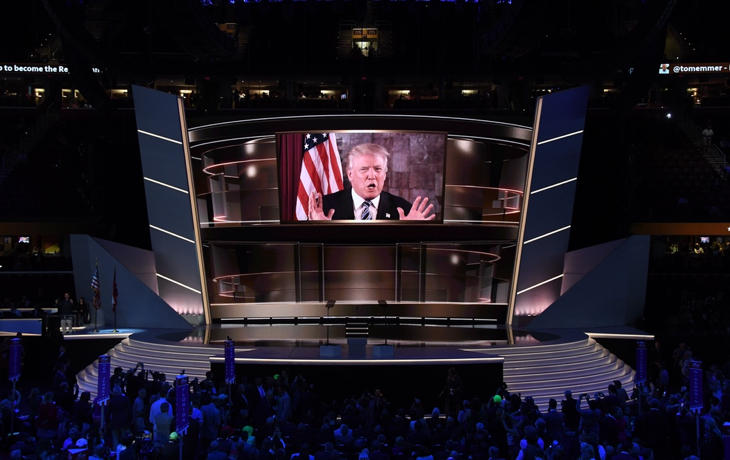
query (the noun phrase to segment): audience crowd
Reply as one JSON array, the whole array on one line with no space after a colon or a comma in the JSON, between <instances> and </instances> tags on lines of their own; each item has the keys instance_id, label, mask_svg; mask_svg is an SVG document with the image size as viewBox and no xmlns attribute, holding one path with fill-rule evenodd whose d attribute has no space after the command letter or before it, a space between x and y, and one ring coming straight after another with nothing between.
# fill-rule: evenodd
<instances>
[{"instance_id":1,"label":"audience crowd","mask_svg":"<svg viewBox=\"0 0 730 460\"><path fill-rule=\"evenodd\" d=\"M649 381L631 390L614 381L603 393L576 396L567 391L562 401L550 400L547 407L538 407L529 395L512 394L504 385L486 400L464 393L458 370L451 370L435 407L426 407L419 399L394 401L377 389L335 401L300 375L290 375L284 370L272 375L245 378L230 388L209 373L204 381L191 381L191 425L184 435L175 431L175 390L163 374L147 371L141 362L133 369L116 368L111 377L111 396L103 411L87 392L79 392L65 349L61 346L50 382L22 383L14 396L7 388L0 396L1 433L15 432L0 445L0 458L100 458L177 458L182 441L183 458L197 459L421 459L624 459L723 458L723 426L730 417L730 381L727 367L705 363L704 407L697 416L689 410L687 366L693 358L692 350L682 342L665 362L654 350Z\"/></svg>"}]
</instances>

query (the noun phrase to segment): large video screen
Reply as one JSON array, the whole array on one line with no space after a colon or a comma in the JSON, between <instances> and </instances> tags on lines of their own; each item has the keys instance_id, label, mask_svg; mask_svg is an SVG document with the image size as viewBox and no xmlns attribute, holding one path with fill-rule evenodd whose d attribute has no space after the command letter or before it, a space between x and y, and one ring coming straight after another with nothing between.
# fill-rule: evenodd
<instances>
[{"instance_id":1,"label":"large video screen","mask_svg":"<svg viewBox=\"0 0 730 460\"><path fill-rule=\"evenodd\" d=\"M377 222L443 222L444 175L446 151L446 133L416 132L349 131L345 132L293 132L277 134L281 223L324 222L330 221Z\"/></svg>"}]
</instances>

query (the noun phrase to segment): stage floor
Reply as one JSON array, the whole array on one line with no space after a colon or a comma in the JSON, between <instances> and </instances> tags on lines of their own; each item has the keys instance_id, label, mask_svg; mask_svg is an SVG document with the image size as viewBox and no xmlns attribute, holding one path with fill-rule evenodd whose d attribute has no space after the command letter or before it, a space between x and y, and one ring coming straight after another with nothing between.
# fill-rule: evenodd
<instances>
[{"instance_id":1,"label":"stage floor","mask_svg":"<svg viewBox=\"0 0 730 460\"><path fill-rule=\"evenodd\" d=\"M326 343L337 344L346 344L349 337L353 337L353 329L358 334L366 336L368 345L382 344L386 342L391 345L402 346L437 347L459 347L472 346L487 347L499 345L529 344L533 345L558 340L562 336L548 333L532 332L471 322L455 322L443 323L399 320L391 323L344 322L337 321L321 324L218 324L198 327L188 331L153 332L154 337L162 341L204 345L222 345L227 338L231 338L239 346L248 346L262 349L269 347L307 347L318 346Z\"/></svg>"},{"instance_id":2,"label":"stage floor","mask_svg":"<svg viewBox=\"0 0 730 460\"><path fill-rule=\"evenodd\" d=\"M503 379L510 391L532 396L542 408L550 398L561 398L564 391L569 389L578 394L585 393L605 392L609 383L619 380L630 389L635 371L583 331L573 330L534 332L480 324L426 324L401 322L397 324L376 323L367 325L367 336L347 337L353 323L343 324L339 321L327 324L217 324L184 330L157 329L133 333L108 352L113 367L134 368L138 362L144 362L147 369L165 373L169 381L183 369L192 378L203 379L208 371L220 368L223 362L223 343L228 336L236 342L236 366L239 372L271 375L279 369L292 369L329 375L341 374L340 379L349 380L374 365L382 375L390 375L393 379L416 372L424 379L430 374L440 382L448 366L460 368L477 382L488 367L501 362ZM78 374L80 388L95 394L97 379L96 362ZM484 366L477 373L470 371L476 366Z\"/></svg>"}]
</instances>

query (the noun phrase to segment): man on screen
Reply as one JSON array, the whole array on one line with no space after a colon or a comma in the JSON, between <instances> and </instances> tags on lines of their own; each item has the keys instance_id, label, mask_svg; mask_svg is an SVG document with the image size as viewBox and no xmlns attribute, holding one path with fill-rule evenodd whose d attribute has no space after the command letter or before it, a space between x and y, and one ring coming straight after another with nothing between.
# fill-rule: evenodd
<instances>
[{"instance_id":1,"label":"man on screen","mask_svg":"<svg viewBox=\"0 0 730 460\"><path fill-rule=\"evenodd\" d=\"M324 196L315 192L310 195L308 217L311 220L432 220L436 217L433 211L433 204L428 204L428 198L417 197L414 201L413 205L403 198L383 191L388 165L389 152L378 144L359 144L350 151L347 161L347 175L352 187Z\"/></svg>"}]
</instances>

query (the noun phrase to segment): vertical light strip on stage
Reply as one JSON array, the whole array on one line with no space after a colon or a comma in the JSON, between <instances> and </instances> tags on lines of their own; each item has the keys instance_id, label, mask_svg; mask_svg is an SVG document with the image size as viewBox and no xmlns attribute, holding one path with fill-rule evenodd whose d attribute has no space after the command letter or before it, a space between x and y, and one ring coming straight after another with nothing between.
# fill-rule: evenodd
<instances>
[{"instance_id":1,"label":"vertical light strip on stage","mask_svg":"<svg viewBox=\"0 0 730 460\"><path fill-rule=\"evenodd\" d=\"M560 296L564 256L568 248L574 200L587 105L588 87L583 86L538 98L524 194L513 281L511 289L507 322L511 325L515 316L535 316L542 312Z\"/></svg>"},{"instance_id":2,"label":"vertical light strip on stage","mask_svg":"<svg viewBox=\"0 0 730 460\"><path fill-rule=\"evenodd\" d=\"M201 289L202 302L205 324L211 324L211 318L204 263L202 239L200 229L200 219L198 213L194 179L187 126L185 115L185 107L182 98L177 97L177 103L181 129L185 164L189 189L189 197L193 228L196 243L195 246L198 265L197 266Z\"/></svg>"},{"instance_id":3,"label":"vertical light strip on stage","mask_svg":"<svg viewBox=\"0 0 730 460\"><path fill-rule=\"evenodd\" d=\"M159 295L179 314L204 315L207 323L210 318L204 276L201 241L196 209L186 126L182 102L177 96L133 85L133 93L143 174L152 249L155 255Z\"/></svg>"}]
</instances>

